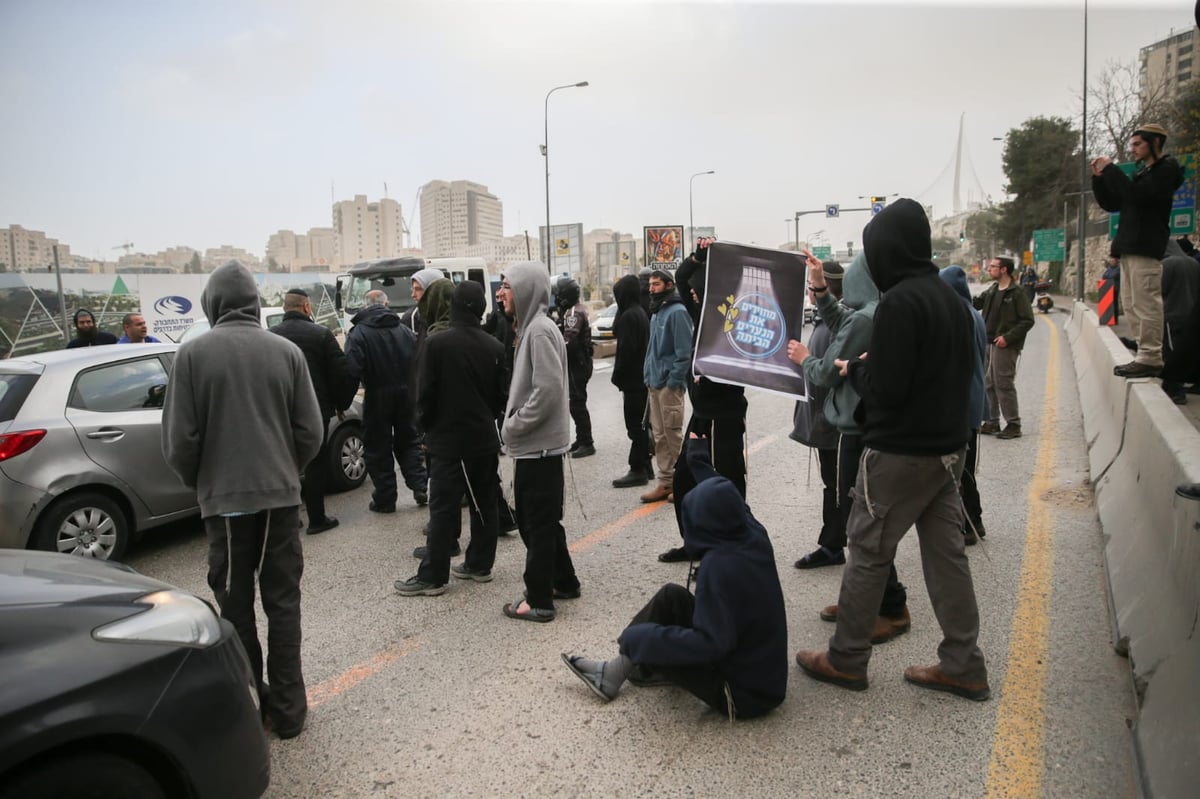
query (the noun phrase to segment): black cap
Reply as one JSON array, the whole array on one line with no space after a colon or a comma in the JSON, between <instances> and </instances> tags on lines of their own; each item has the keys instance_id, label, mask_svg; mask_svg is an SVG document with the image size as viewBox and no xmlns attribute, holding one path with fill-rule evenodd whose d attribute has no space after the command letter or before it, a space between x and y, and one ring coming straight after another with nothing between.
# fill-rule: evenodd
<instances>
[{"instance_id":1,"label":"black cap","mask_svg":"<svg viewBox=\"0 0 1200 799\"><path fill-rule=\"evenodd\" d=\"M307 292L299 288L292 288L285 293L288 295L295 295L303 297L308 299L309 296Z\"/></svg>"}]
</instances>

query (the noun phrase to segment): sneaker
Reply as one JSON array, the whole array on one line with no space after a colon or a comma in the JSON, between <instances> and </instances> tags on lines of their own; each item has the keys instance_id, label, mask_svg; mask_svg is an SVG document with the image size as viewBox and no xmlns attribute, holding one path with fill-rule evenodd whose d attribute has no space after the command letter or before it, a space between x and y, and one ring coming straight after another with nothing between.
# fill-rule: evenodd
<instances>
[{"instance_id":1,"label":"sneaker","mask_svg":"<svg viewBox=\"0 0 1200 799\"><path fill-rule=\"evenodd\" d=\"M1018 438L1022 436L1021 424L1018 422L1013 422L1006 425L1002 431L996 434L996 438L1005 440Z\"/></svg>"},{"instance_id":2,"label":"sneaker","mask_svg":"<svg viewBox=\"0 0 1200 799\"><path fill-rule=\"evenodd\" d=\"M593 444L580 444L576 449L572 450L570 454L573 459L589 457L597 453Z\"/></svg>"},{"instance_id":3,"label":"sneaker","mask_svg":"<svg viewBox=\"0 0 1200 799\"><path fill-rule=\"evenodd\" d=\"M612 480L612 486L618 488L641 486L646 485L649 481L649 475L638 470L630 469L626 474L616 479Z\"/></svg>"},{"instance_id":4,"label":"sneaker","mask_svg":"<svg viewBox=\"0 0 1200 799\"><path fill-rule=\"evenodd\" d=\"M420 560L424 560L428 551L428 546L419 546L414 549L412 553L413 557ZM456 557L462 554L461 548L459 543L456 539L451 547L450 554L452 557Z\"/></svg>"},{"instance_id":5,"label":"sneaker","mask_svg":"<svg viewBox=\"0 0 1200 799\"><path fill-rule=\"evenodd\" d=\"M980 434L985 435L994 435L1000 431L1000 426L997 420L988 420L983 422L980 428Z\"/></svg>"},{"instance_id":6,"label":"sneaker","mask_svg":"<svg viewBox=\"0 0 1200 799\"><path fill-rule=\"evenodd\" d=\"M845 557L844 550L839 550L834 554L830 554L823 546L795 561L794 567L798 569L811 569L836 565L843 565L845 562Z\"/></svg>"},{"instance_id":7,"label":"sneaker","mask_svg":"<svg viewBox=\"0 0 1200 799\"><path fill-rule=\"evenodd\" d=\"M394 585L397 592L403 596L437 596L446 592L447 588L446 584L438 585L422 581L415 575L403 581L397 580Z\"/></svg>"},{"instance_id":8,"label":"sneaker","mask_svg":"<svg viewBox=\"0 0 1200 799\"><path fill-rule=\"evenodd\" d=\"M482 583L492 581L493 577L491 570L477 570L471 569L464 563L456 563L451 566L450 572L453 577L460 579L469 580Z\"/></svg>"},{"instance_id":9,"label":"sneaker","mask_svg":"<svg viewBox=\"0 0 1200 799\"><path fill-rule=\"evenodd\" d=\"M418 506L424 506L428 504L428 494L427 490L413 490L413 496L414 500Z\"/></svg>"}]
</instances>

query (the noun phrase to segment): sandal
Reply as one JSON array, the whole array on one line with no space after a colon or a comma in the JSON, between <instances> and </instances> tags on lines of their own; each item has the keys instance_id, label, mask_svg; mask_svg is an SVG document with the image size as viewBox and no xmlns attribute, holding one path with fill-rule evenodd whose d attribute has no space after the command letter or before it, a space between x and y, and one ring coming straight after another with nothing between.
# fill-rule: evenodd
<instances>
[{"instance_id":1,"label":"sandal","mask_svg":"<svg viewBox=\"0 0 1200 799\"><path fill-rule=\"evenodd\" d=\"M557 612L553 609L531 607L523 597L504 605L502 610L505 616L515 619L543 623L554 621ZM519 612L519 608L524 603L528 609L525 613Z\"/></svg>"},{"instance_id":2,"label":"sandal","mask_svg":"<svg viewBox=\"0 0 1200 799\"><path fill-rule=\"evenodd\" d=\"M583 659L579 656L575 656L565 653L561 653L561 657L566 666L582 681L583 681L594 694L601 699L606 702L610 701L615 698L615 693L612 697L604 691L599 682L603 676L603 669L598 675L585 672L576 665L576 661Z\"/></svg>"}]
</instances>

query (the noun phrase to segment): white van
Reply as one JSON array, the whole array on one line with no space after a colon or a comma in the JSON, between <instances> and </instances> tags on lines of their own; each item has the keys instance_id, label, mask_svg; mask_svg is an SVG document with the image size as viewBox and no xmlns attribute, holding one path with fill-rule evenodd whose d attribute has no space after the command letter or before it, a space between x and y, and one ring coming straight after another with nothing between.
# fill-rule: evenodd
<instances>
[{"instance_id":1,"label":"white van","mask_svg":"<svg viewBox=\"0 0 1200 799\"><path fill-rule=\"evenodd\" d=\"M364 307L367 292L378 289L387 293L390 307L400 314L416 304L411 292L412 276L422 269L437 268L456 285L468 280L475 281L484 288L486 305L485 316L493 309L495 291L499 284L499 274L492 275L483 258L474 257L442 258L401 257L361 262L350 267L345 274L338 275L335 305L340 313L344 330L348 330L353 316Z\"/></svg>"}]
</instances>

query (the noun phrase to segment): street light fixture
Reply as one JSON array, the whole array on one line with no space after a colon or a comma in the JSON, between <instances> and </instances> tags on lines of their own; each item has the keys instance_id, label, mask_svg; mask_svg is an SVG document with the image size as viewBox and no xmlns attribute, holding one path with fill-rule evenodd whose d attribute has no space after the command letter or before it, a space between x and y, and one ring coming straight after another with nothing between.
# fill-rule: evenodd
<instances>
[{"instance_id":1,"label":"street light fixture","mask_svg":"<svg viewBox=\"0 0 1200 799\"><path fill-rule=\"evenodd\" d=\"M561 89L580 87L585 87L589 85L588 80L554 87L546 94L544 106L544 141L540 148L545 161L546 211L545 251L547 256L547 267L549 272L553 273L552 263L553 253L551 246L550 208L550 175L548 157L548 102L551 94Z\"/></svg>"},{"instance_id":2,"label":"street light fixture","mask_svg":"<svg viewBox=\"0 0 1200 799\"><path fill-rule=\"evenodd\" d=\"M708 170L692 174L689 180L689 235L694 236L693 204L692 193L692 189L694 178L698 176L715 174L715 170Z\"/></svg>"}]
</instances>

